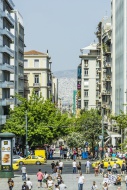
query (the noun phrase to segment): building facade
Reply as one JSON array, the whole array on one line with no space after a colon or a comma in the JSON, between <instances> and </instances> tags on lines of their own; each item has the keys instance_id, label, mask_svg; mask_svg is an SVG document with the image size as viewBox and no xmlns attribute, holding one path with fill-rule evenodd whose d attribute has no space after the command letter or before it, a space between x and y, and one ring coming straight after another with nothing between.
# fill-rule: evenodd
<instances>
[{"instance_id":1,"label":"building facade","mask_svg":"<svg viewBox=\"0 0 127 190\"><path fill-rule=\"evenodd\" d=\"M99 68L99 64L97 61L98 52L97 47L96 49L97 44L91 44L91 45L82 49L81 48L82 55L78 56L81 58L81 62L78 67L77 87L77 108L80 109L90 110L92 108L96 109L98 105L99 95L99 90L98 86L99 80L99 72L98 74ZM87 53L84 52L87 51Z\"/></svg>"},{"instance_id":2,"label":"building facade","mask_svg":"<svg viewBox=\"0 0 127 190\"><path fill-rule=\"evenodd\" d=\"M29 51L24 53L24 76L27 76L28 78L29 88L30 94L29 92L28 98L32 93L33 89L37 95L42 95L42 96L44 99L45 100L51 97L52 93L52 79L51 66L50 55L49 57L48 53L44 53L33 50Z\"/></svg>"},{"instance_id":3,"label":"building facade","mask_svg":"<svg viewBox=\"0 0 127 190\"><path fill-rule=\"evenodd\" d=\"M9 114L9 109L11 104L14 104L14 100L10 93L11 89L15 88L14 87L14 81L13 83L10 79L11 74L14 73L14 62L13 64L14 56L14 52L12 48L12 44L14 44L14 34L10 31L14 28L15 22L15 21L12 16L12 12L14 9L14 5L12 1L10 0L3 0L5 1L0 1L0 18L1 16L0 23L0 126L6 123L6 118L7 118Z\"/></svg>"}]
</instances>

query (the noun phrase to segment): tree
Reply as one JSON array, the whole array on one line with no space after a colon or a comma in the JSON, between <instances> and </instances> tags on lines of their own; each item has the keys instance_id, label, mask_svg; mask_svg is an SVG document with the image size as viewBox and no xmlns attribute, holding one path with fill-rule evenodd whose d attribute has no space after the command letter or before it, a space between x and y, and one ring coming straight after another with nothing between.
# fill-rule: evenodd
<instances>
[{"instance_id":1,"label":"tree","mask_svg":"<svg viewBox=\"0 0 127 190\"><path fill-rule=\"evenodd\" d=\"M84 146L84 136L78 132L72 132L69 136L68 134L66 141L67 139L67 145L71 148L73 148L76 147L74 148L81 147L83 148Z\"/></svg>"},{"instance_id":2,"label":"tree","mask_svg":"<svg viewBox=\"0 0 127 190\"><path fill-rule=\"evenodd\" d=\"M69 119L67 114L61 114L60 112L51 101L50 99L44 101L43 97L41 96L39 97L33 92L29 100L27 100L24 98L17 95L16 96L21 103L20 105L14 107L14 110L10 110L10 117L7 121L2 131L5 132L5 131L12 132L18 137L21 137L25 142L25 133L26 135L25 126L25 116L27 110L28 130L28 141L30 146L34 145L38 145L46 143L51 143L53 139L56 139L62 136L66 135L72 131L69 127L71 123L71 119ZM65 126L67 127L62 127Z\"/></svg>"},{"instance_id":3,"label":"tree","mask_svg":"<svg viewBox=\"0 0 127 190\"><path fill-rule=\"evenodd\" d=\"M100 114L99 116L98 110L92 109L91 110L83 112L81 116L80 117L79 119L78 117L76 124L77 122L77 126L79 126L79 132L83 132L82 133L84 136L86 141L91 145L92 149L93 150L94 150L94 146L100 141L99 139L99 135L103 134L102 133L102 122L101 124L102 118Z\"/></svg>"}]
</instances>

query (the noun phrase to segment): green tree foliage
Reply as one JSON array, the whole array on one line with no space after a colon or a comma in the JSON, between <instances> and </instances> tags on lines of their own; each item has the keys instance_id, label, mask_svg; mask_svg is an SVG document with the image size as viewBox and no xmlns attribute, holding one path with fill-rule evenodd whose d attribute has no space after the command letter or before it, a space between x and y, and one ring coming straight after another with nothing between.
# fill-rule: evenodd
<instances>
[{"instance_id":1,"label":"green tree foliage","mask_svg":"<svg viewBox=\"0 0 127 190\"><path fill-rule=\"evenodd\" d=\"M112 119L116 121L116 124L115 125L120 127L120 129L124 129L127 128L127 114L125 114L122 110L119 115L115 116L111 116L111 120Z\"/></svg>"},{"instance_id":2,"label":"green tree foliage","mask_svg":"<svg viewBox=\"0 0 127 190\"><path fill-rule=\"evenodd\" d=\"M14 110L10 110L10 117L7 121L6 124L3 129L3 132L8 131L8 132L12 132L18 137L22 137L20 138L25 139L26 130L25 129L26 122L25 121L25 117L26 111L27 109L28 133L28 141L30 146L34 145L38 145L46 143L51 143L53 139L56 139L62 136L64 136L70 133L72 128L68 127L71 125L71 119L67 117L69 116L66 114L61 114L60 112L51 101L50 99L49 99L45 101L44 100L41 95L39 98L34 92L33 92L29 100L27 100L17 95L16 96L21 103L21 104L15 107L14 106Z\"/></svg>"},{"instance_id":3,"label":"green tree foliage","mask_svg":"<svg viewBox=\"0 0 127 190\"><path fill-rule=\"evenodd\" d=\"M98 110L92 109L91 110L83 112L80 117L81 118L78 118L76 123L79 128L78 131L84 135L84 140L88 142L89 142L90 146L91 144L92 149L94 149L94 146L100 141L99 136L100 135L102 134L102 124L101 122L102 118L100 114L99 116Z\"/></svg>"},{"instance_id":4,"label":"green tree foliage","mask_svg":"<svg viewBox=\"0 0 127 190\"><path fill-rule=\"evenodd\" d=\"M84 136L78 132L72 132L71 134L67 136L67 145L71 148L75 148L82 147L83 149L84 143Z\"/></svg>"}]
</instances>

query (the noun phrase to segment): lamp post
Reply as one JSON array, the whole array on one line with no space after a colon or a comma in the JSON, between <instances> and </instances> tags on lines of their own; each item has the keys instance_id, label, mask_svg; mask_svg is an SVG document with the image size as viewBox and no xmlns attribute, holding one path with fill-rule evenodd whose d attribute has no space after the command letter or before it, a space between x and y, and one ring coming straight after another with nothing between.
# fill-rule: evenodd
<instances>
[{"instance_id":1,"label":"lamp post","mask_svg":"<svg viewBox=\"0 0 127 190\"><path fill-rule=\"evenodd\" d=\"M26 109L25 117L26 129L26 156L28 156L28 146L27 133L28 122L27 119L27 111Z\"/></svg>"},{"instance_id":2,"label":"lamp post","mask_svg":"<svg viewBox=\"0 0 127 190\"><path fill-rule=\"evenodd\" d=\"M104 151L103 149L104 145L104 111L102 107L102 148L101 159L103 159L103 155Z\"/></svg>"}]
</instances>

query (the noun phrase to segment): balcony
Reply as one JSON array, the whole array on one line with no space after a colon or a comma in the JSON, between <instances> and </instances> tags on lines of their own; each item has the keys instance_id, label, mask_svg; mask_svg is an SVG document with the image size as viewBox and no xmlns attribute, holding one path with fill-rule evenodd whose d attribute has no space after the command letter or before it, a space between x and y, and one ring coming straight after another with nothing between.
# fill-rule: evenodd
<instances>
[{"instance_id":1,"label":"balcony","mask_svg":"<svg viewBox=\"0 0 127 190\"><path fill-rule=\"evenodd\" d=\"M15 6L12 0L7 0L8 2L8 3L13 10Z\"/></svg>"},{"instance_id":2,"label":"balcony","mask_svg":"<svg viewBox=\"0 0 127 190\"><path fill-rule=\"evenodd\" d=\"M105 67L111 67L111 62L106 62L105 65Z\"/></svg>"},{"instance_id":3,"label":"balcony","mask_svg":"<svg viewBox=\"0 0 127 190\"><path fill-rule=\"evenodd\" d=\"M111 54L111 48L108 46L104 46L103 49L103 55Z\"/></svg>"},{"instance_id":4,"label":"balcony","mask_svg":"<svg viewBox=\"0 0 127 190\"><path fill-rule=\"evenodd\" d=\"M7 10L6 9L4 13L1 9L0 11L2 15L2 17L4 17L10 22L13 27L15 23L15 21L14 20Z\"/></svg>"},{"instance_id":5,"label":"balcony","mask_svg":"<svg viewBox=\"0 0 127 190\"><path fill-rule=\"evenodd\" d=\"M22 73L18 73L18 77L21 79L24 79L24 74Z\"/></svg>"},{"instance_id":6,"label":"balcony","mask_svg":"<svg viewBox=\"0 0 127 190\"><path fill-rule=\"evenodd\" d=\"M1 117L0 115L0 125L2 125L6 123L7 116L6 115L2 115Z\"/></svg>"},{"instance_id":7,"label":"balcony","mask_svg":"<svg viewBox=\"0 0 127 190\"><path fill-rule=\"evenodd\" d=\"M111 95L111 92L106 90L105 90L100 93L103 95Z\"/></svg>"},{"instance_id":8,"label":"balcony","mask_svg":"<svg viewBox=\"0 0 127 190\"><path fill-rule=\"evenodd\" d=\"M47 84L48 87L51 87L52 86L52 82L50 80Z\"/></svg>"},{"instance_id":9,"label":"balcony","mask_svg":"<svg viewBox=\"0 0 127 190\"><path fill-rule=\"evenodd\" d=\"M2 82L0 82L0 88L14 88L14 82L6 81Z\"/></svg>"},{"instance_id":10,"label":"balcony","mask_svg":"<svg viewBox=\"0 0 127 190\"><path fill-rule=\"evenodd\" d=\"M0 50L1 52L9 54L13 59L14 56L14 52L11 48L6 45L4 46L0 46Z\"/></svg>"},{"instance_id":11,"label":"balcony","mask_svg":"<svg viewBox=\"0 0 127 190\"><path fill-rule=\"evenodd\" d=\"M14 73L14 66L13 66L9 64L5 63L6 64L0 65L0 70L7 71L11 72L9 73Z\"/></svg>"},{"instance_id":12,"label":"balcony","mask_svg":"<svg viewBox=\"0 0 127 190\"><path fill-rule=\"evenodd\" d=\"M105 78L105 81L111 81L111 76L107 75Z\"/></svg>"},{"instance_id":13,"label":"balcony","mask_svg":"<svg viewBox=\"0 0 127 190\"><path fill-rule=\"evenodd\" d=\"M40 83L33 83L33 87L38 88L41 86Z\"/></svg>"},{"instance_id":14,"label":"balcony","mask_svg":"<svg viewBox=\"0 0 127 190\"><path fill-rule=\"evenodd\" d=\"M5 27L4 29L0 29L0 34L5 35L13 42L14 40L14 35Z\"/></svg>"},{"instance_id":15,"label":"balcony","mask_svg":"<svg viewBox=\"0 0 127 190\"><path fill-rule=\"evenodd\" d=\"M101 43L98 43L97 45L97 49L101 49Z\"/></svg>"},{"instance_id":16,"label":"balcony","mask_svg":"<svg viewBox=\"0 0 127 190\"><path fill-rule=\"evenodd\" d=\"M9 105L14 104L14 99L10 98L6 99L3 99L5 100L0 99L0 105L5 106Z\"/></svg>"},{"instance_id":17,"label":"balcony","mask_svg":"<svg viewBox=\"0 0 127 190\"><path fill-rule=\"evenodd\" d=\"M99 54L96 59L97 61L101 61L101 56Z\"/></svg>"},{"instance_id":18,"label":"balcony","mask_svg":"<svg viewBox=\"0 0 127 190\"><path fill-rule=\"evenodd\" d=\"M81 84L77 84L77 88L78 90L81 89Z\"/></svg>"}]
</instances>

